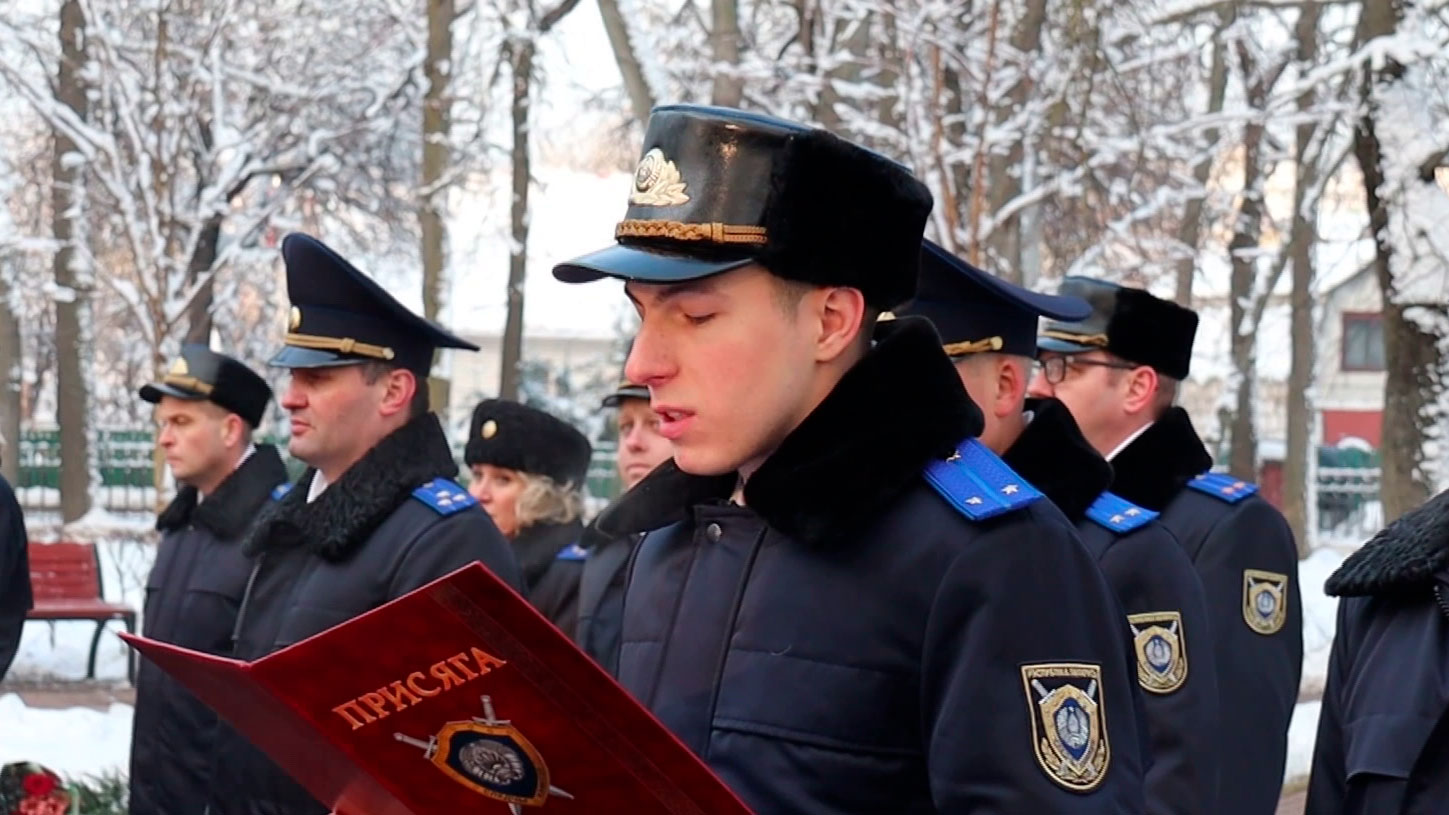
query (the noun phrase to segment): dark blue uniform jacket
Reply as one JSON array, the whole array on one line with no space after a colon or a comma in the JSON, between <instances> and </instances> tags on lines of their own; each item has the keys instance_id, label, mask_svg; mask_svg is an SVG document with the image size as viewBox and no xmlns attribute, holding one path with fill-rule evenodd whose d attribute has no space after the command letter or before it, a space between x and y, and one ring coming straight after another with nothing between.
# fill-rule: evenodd
<instances>
[{"instance_id":1,"label":"dark blue uniform jacket","mask_svg":"<svg viewBox=\"0 0 1449 815\"><path fill-rule=\"evenodd\" d=\"M1142 811L1142 754L1134 714L1132 674L1116 600L1067 518L973 439L981 421L929 325L903 318L748 480L744 507L729 501L737 476L690 477L669 462L620 500L601 525L610 535L657 528L638 548L626 601L620 680L757 812L814 815L874 813L1137 813Z\"/></svg>"},{"instance_id":2,"label":"dark blue uniform jacket","mask_svg":"<svg viewBox=\"0 0 1449 815\"><path fill-rule=\"evenodd\" d=\"M1328 593L1342 597L1321 713L1306 809L1307 815L1428 815L1449 811L1449 493L1443 493L1389 526L1345 562L1326 584Z\"/></svg>"},{"instance_id":3,"label":"dark blue uniform jacket","mask_svg":"<svg viewBox=\"0 0 1449 815\"><path fill-rule=\"evenodd\" d=\"M207 653L225 655L231 652L231 636L252 563L242 551L240 539L279 485L289 477L276 448L265 444L259 448L210 495L198 504L196 488L184 487L156 520L162 534L157 557L146 586L143 632L147 637ZM149 660L140 660L131 751L130 815L165 815L200 812L205 806L217 716L204 704Z\"/></svg>"},{"instance_id":4,"label":"dark blue uniform jacket","mask_svg":"<svg viewBox=\"0 0 1449 815\"><path fill-rule=\"evenodd\" d=\"M1005 462L1042 491L1074 523L1120 601L1129 623L1127 632L1142 693L1151 748L1151 764L1146 777L1147 811L1153 815L1216 815L1218 690L1205 594L1190 558L1153 512L1104 493L1111 482L1111 467L1086 441L1066 406L1053 398L1028 401L1032 419L1004 456Z\"/></svg>"},{"instance_id":5,"label":"dark blue uniform jacket","mask_svg":"<svg viewBox=\"0 0 1449 815\"><path fill-rule=\"evenodd\" d=\"M1213 462L1184 410L1173 408L1113 459L1113 492L1138 505L1160 512L1159 521L1176 537L1192 559L1205 589L1217 668L1220 708L1218 732L1219 811L1236 815L1274 815L1282 788L1289 725L1298 695L1302 661L1302 617L1297 552L1290 529L1281 514L1249 484L1226 476L1204 475Z\"/></svg>"}]
</instances>

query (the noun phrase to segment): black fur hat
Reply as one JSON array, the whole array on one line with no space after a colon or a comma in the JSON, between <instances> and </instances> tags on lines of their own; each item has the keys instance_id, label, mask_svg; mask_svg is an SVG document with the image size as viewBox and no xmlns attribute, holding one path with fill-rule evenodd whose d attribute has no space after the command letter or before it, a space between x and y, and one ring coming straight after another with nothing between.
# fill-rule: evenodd
<instances>
[{"instance_id":1,"label":"black fur hat","mask_svg":"<svg viewBox=\"0 0 1449 815\"><path fill-rule=\"evenodd\" d=\"M915 291L921 238L933 202L929 190L902 165L825 131L768 116L730 109L689 105L656 107L650 119L625 218L615 228L616 245L555 267L554 276L565 282L585 282L606 276L657 283L675 283L707 277L758 261L780 278L809 284L858 288L873 307L887 310L909 299Z\"/></svg>"},{"instance_id":2,"label":"black fur hat","mask_svg":"<svg viewBox=\"0 0 1449 815\"><path fill-rule=\"evenodd\" d=\"M592 450L588 439L574 427L544 411L512 401L489 398L475 407L465 448L465 461L468 466L486 464L548 477L558 483L582 487L586 477Z\"/></svg>"},{"instance_id":3,"label":"black fur hat","mask_svg":"<svg viewBox=\"0 0 1449 815\"><path fill-rule=\"evenodd\" d=\"M1059 289L1060 295L1081 297L1092 306L1092 312L1086 319L1074 322L1050 321L1043 327L1037 342L1039 350L1070 354L1094 350L1105 350L1125 360L1153 368L1162 374L1178 380L1185 380L1189 373L1195 334L1199 320L1196 312L1155 296L1146 291L1092 278L1071 276L1064 279Z\"/></svg>"}]
</instances>

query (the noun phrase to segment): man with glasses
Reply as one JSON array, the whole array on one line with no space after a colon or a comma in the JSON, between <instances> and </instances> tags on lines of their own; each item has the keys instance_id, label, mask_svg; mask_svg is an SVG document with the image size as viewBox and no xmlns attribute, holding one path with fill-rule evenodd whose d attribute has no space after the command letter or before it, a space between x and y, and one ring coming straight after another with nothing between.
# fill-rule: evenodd
<instances>
[{"instance_id":1,"label":"man with glasses","mask_svg":"<svg viewBox=\"0 0 1449 815\"><path fill-rule=\"evenodd\" d=\"M917 297L895 315L921 315L932 321L970 397L982 410L986 423L980 439L1053 502L1074 524L1114 591L1127 617L1134 673L1143 692L1144 712L1153 761L1146 777L1147 812L1157 815L1217 815L1216 727L1218 696L1204 590L1190 559L1154 513L1106 491L1112 479L1112 468L1084 438L1066 407L1053 398L1027 399L1039 317L1077 320L1090 314L1090 306L1081 298L1046 295L1022 289L976 268L929 241L924 245ZM1066 358L1055 357L1051 368Z\"/></svg>"},{"instance_id":2,"label":"man with glasses","mask_svg":"<svg viewBox=\"0 0 1449 815\"><path fill-rule=\"evenodd\" d=\"M1288 728L1297 696L1302 660L1302 633L1296 547L1284 518L1248 482L1209 472L1213 462L1184 409L1173 406L1179 385L1188 373L1198 319L1196 313L1142 291L1084 277L1067 277L1058 292L1086 299L1093 312L1081 321L1048 321L1038 337L1041 365L1029 391L1036 397L1054 397L1068 406L1087 440L1113 464L1112 492L1156 512L1192 558L1206 590L1220 690L1218 810L1236 815L1272 815L1280 797Z\"/></svg>"}]
</instances>

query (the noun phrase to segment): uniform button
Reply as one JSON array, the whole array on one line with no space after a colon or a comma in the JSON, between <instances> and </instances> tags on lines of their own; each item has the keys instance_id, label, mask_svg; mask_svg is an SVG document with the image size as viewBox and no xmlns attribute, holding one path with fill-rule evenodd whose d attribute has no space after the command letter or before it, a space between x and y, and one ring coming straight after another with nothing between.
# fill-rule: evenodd
<instances>
[{"instance_id":1,"label":"uniform button","mask_svg":"<svg viewBox=\"0 0 1449 815\"><path fill-rule=\"evenodd\" d=\"M706 536L711 543L716 543L722 538L723 530L720 524L716 523L711 523L705 528Z\"/></svg>"}]
</instances>

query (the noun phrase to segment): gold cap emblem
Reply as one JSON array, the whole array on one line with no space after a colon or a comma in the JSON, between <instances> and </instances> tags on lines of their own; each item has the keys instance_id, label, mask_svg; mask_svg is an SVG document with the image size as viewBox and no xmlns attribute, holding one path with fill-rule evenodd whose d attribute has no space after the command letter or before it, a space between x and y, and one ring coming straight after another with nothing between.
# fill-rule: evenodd
<instances>
[{"instance_id":1,"label":"gold cap emblem","mask_svg":"<svg viewBox=\"0 0 1449 815\"><path fill-rule=\"evenodd\" d=\"M489 419L482 424L481 429L481 437L484 439L490 439L497 435L498 427L496 420Z\"/></svg>"},{"instance_id":2,"label":"gold cap emblem","mask_svg":"<svg viewBox=\"0 0 1449 815\"><path fill-rule=\"evenodd\" d=\"M175 376L184 376L189 374L189 366L184 358L178 357L171 365L168 375Z\"/></svg>"},{"instance_id":3,"label":"gold cap emblem","mask_svg":"<svg viewBox=\"0 0 1449 815\"><path fill-rule=\"evenodd\" d=\"M688 202L691 198L686 193L686 187L674 162L667 159L661 149L656 147L648 151L640 161L636 170L633 190L629 199L630 205L651 206L677 206Z\"/></svg>"},{"instance_id":4,"label":"gold cap emblem","mask_svg":"<svg viewBox=\"0 0 1449 815\"><path fill-rule=\"evenodd\" d=\"M301 310L297 307L292 305L289 315L289 330L295 331L300 327L302 319Z\"/></svg>"}]
</instances>

